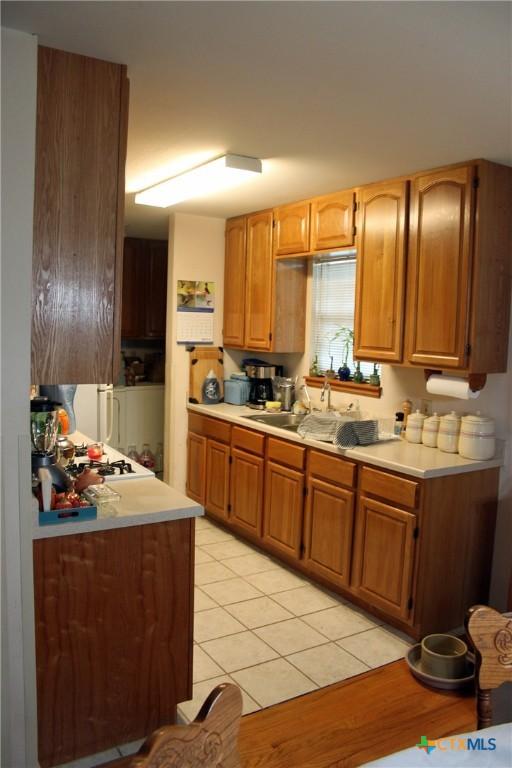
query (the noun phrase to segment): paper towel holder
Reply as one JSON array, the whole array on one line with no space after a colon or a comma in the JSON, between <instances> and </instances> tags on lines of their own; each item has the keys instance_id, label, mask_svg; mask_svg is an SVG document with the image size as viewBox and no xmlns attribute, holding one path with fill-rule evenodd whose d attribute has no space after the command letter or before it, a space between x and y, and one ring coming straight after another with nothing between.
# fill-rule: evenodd
<instances>
[{"instance_id":1,"label":"paper towel holder","mask_svg":"<svg viewBox=\"0 0 512 768\"><path fill-rule=\"evenodd\" d=\"M487 374L483 373L469 373L468 378L469 388L474 392L482 390L486 384ZM443 375L443 370L425 369L424 371L425 377L425 381L428 381L431 375Z\"/></svg>"}]
</instances>

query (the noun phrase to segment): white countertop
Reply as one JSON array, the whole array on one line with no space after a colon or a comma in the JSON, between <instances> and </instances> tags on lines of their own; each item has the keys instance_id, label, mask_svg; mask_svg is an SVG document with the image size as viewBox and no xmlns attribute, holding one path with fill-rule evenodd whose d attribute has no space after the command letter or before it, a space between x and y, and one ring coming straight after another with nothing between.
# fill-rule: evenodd
<instances>
[{"instance_id":1,"label":"white countertop","mask_svg":"<svg viewBox=\"0 0 512 768\"><path fill-rule=\"evenodd\" d=\"M497 441L498 450L495 458L488 461L476 461L464 458L456 454L451 454L419 444L409 443L405 440L392 440L368 446L348 449L340 449L330 443L304 438L293 432L254 421L246 418L259 412L244 406L240 406L223 403L215 405L188 404L188 410L228 421L247 428L273 435L282 439L298 443L336 454L343 457L424 479L476 471L503 466L503 442Z\"/></svg>"},{"instance_id":2,"label":"white countertop","mask_svg":"<svg viewBox=\"0 0 512 768\"><path fill-rule=\"evenodd\" d=\"M74 522L59 523L40 526L37 516L34 512L33 539L41 539L59 536L107 530L116 528L171 521L204 515L203 507L160 480L156 479L150 470L146 470L149 475L141 478L126 476L111 483L111 478L105 483L121 496L120 501L115 502L115 515L102 516L99 507L97 519ZM69 437L75 442L94 442L84 434L75 432ZM115 453L117 458L129 459L116 451L108 448L108 454Z\"/></svg>"}]
</instances>

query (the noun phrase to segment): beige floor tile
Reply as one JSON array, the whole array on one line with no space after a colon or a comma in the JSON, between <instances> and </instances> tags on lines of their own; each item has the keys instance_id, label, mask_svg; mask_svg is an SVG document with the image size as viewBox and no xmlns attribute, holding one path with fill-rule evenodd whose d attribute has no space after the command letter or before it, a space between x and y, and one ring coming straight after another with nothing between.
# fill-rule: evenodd
<instances>
[{"instance_id":1,"label":"beige floor tile","mask_svg":"<svg viewBox=\"0 0 512 768\"><path fill-rule=\"evenodd\" d=\"M265 594L272 594L307 585L304 579L283 568L278 567L271 570L246 576L245 578L258 589Z\"/></svg>"},{"instance_id":2,"label":"beige floor tile","mask_svg":"<svg viewBox=\"0 0 512 768\"><path fill-rule=\"evenodd\" d=\"M216 543L203 545L203 550L216 560L220 560L247 555L255 554L253 548L238 540L234 539L233 541L223 541Z\"/></svg>"},{"instance_id":3,"label":"beige floor tile","mask_svg":"<svg viewBox=\"0 0 512 768\"><path fill-rule=\"evenodd\" d=\"M251 631L241 633L213 640L203 643L201 647L227 672L231 672L237 670L277 658L278 654Z\"/></svg>"},{"instance_id":4,"label":"beige floor tile","mask_svg":"<svg viewBox=\"0 0 512 768\"><path fill-rule=\"evenodd\" d=\"M196 613L194 617L194 638L195 642L200 643L213 639L244 631L246 628L222 608L216 608Z\"/></svg>"},{"instance_id":5,"label":"beige floor tile","mask_svg":"<svg viewBox=\"0 0 512 768\"><path fill-rule=\"evenodd\" d=\"M282 621L293 617L293 615L279 605L269 596L262 597L226 606L226 610L248 628L252 629Z\"/></svg>"},{"instance_id":6,"label":"beige floor tile","mask_svg":"<svg viewBox=\"0 0 512 768\"><path fill-rule=\"evenodd\" d=\"M296 616L300 616L336 606L339 604L336 600L329 596L319 589L309 585L274 594L273 599Z\"/></svg>"},{"instance_id":7,"label":"beige floor tile","mask_svg":"<svg viewBox=\"0 0 512 768\"><path fill-rule=\"evenodd\" d=\"M213 562L196 565L195 570L195 583L197 586L201 586L205 584L226 580L234 577L234 573L224 565L214 560Z\"/></svg>"},{"instance_id":8,"label":"beige floor tile","mask_svg":"<svg viewBox=\"0 0 512 768\"><path fill-rule=\"evenodd\" d=\"M178 707L178 711L181 716L189 722L195 718L199 710L211 691L221 683L236 683L228 674L220 676L198 683L193 686L193 698L189 701L181 703ZM249 696L245 690L242 690L243 708L243 714L248 714L261 708L258 703Z\"/></svg>"},{"instance_id":9,"label":"beige floor tile","mask_svg":"<svg viewBox=\"0 0 512 768\"><path fill-rule=\"evenodd\" d=\"M229 541L234 540L232 535L219 528L212 526L210 526L205 529L198 530L195 535L195 542L196 546L202 546L207 544L211 544L223 541Z\"/></svg>"},{"instance_id":10,"label":"beige floor tile","mask_svg":"<svg viewBox=\"0 0 512 768\"><path fill-rule=\"evenodd\" d=\"M331 640L336 640L377 627L376 623L372 621L365 615L345 605L341 605L314 613L302 617L306 623L323 634Z\"/></svg>"},{"instance_id":11,"label":"beige floor tile","mask_svg":"<svg viewBox=\"0 0 512 768\"><path fill-rule=\"evenodd\" d=\"M197 683L210 678L223 674L224 669L220 667L215 662L199 645L195 644L193 652L193 682Z\"/></svg>"},{"instance_id":12,"label":"beige floor tile","mask_svg":"<svg viewBox=\"0 0 512 768\"><path fill-rule=\"evenodd\" d=\"M229 567L236 573L241 576L245 576L262 572L274 569L276 569L276 563L266 556L256 553L257 554L246 555L229 559Z\"/></svg>"},{"instance_id":13,"label":"beige floor tile","mask_svg":"<svg viewBox=\"0 0 512 768\"><path fill-rule=\"evenodd\" d=\"M284 656L309 648L323 644L327 642L326 638L315 630L306 624L301 619L296 618L254 629L254 631L263 641L267 643L279 653Z\"/></svg>"},{"instance_id":14,"label":"beige floor tile","mask_svg":"<svg viewBox=\"0 0 512 768\"><path fill-rule=\"evenodd\" d=\"M252 599L261 596L261 592L245 580L240 577L203 585L202 590L220 605L226 605Z\"/></svg>"},{"instance_id":15,"label":"beige floor tile","mask_svg":"<svg viewBox=\"0 0 512 768\"><path fill-rule=\"evenodd\" d=\"M204 516L200 516L202 517L196 517L195 519L196 531L210 529L214 527L210 521Z\"/></svg>"},{"instance_id":16,"label":"beige floor tile","mask_svg":"<svg viewBox=\"0 0 512 768\"><path fill-rule=\"evenodd\" d=\"M195 564L202 564L208 562L214 562L214 558L199 547L195 547Z\"/></svg>"},{"instance_id":17,"label":"beige floor tile","mask_svg":"<svg viewBox=\"0 0 512 768\"><path fill-rule=\"evenodd\" d=\"M287 700L316 689L316 685L282 657L268 662L232 673L232 678L256 701L263 707L268 706Z\"/></svg>"},{"instance_id":18,"label":"beige floor tile","mask_svg":"<svg viewBox=\"0 0 512 768\"><path fill-rule=\"evenodd\" d=\"M333 643L309 649L287 656L288 660L308 677L321 687L332 684L363 672L368 671L369 667Z\"/></svg>"},{"instance_id":19,"label":"beige floor tile","mask_svg":"<svg viewBox=\"0 0 512 768\"><path fill-rule=\"evenodd\" d=\"M362 661L370 667L374 668L404 657L404 656L411 644L398 638L380 627L375 628L337 641L338 645Z\"/></svg>"},{"instance_id":20,"label":"beige floor tile","mask_svg":"<svg viewBox=\"0 0 512 768\"><path fill-rule=\"evenodd\" d=\"M209 609L218 607L216 603L200 589L197 586L194 591L194 611L197 612Z\"/></svg>"}]
</instances>

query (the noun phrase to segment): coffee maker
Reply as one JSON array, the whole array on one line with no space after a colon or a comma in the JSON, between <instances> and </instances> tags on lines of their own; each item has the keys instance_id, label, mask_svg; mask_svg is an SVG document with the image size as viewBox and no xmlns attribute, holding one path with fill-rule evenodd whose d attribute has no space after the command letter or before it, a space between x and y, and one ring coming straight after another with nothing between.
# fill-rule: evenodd
<instances>
[{"instance_id":1,"label":"coffee maker","mask_svg":"<svg viewBox=\"0 0 512 768\"><path fill-rule=\"evenodd\" d=\"M272 379L276 374L276 366L254 365L246 365L246 372L249 378L250 386L249 397L247 405L254 409L264 409L267 400L274 400Z\"/></svg>"},{"instance_id":2,"label":"coffee maker","mask_svg":"<svg viewBox=\"0 0 512 768\"><path fill-rule=\"evenodd\" d=\"M52 482L59 492L68 489L72 483L71 479L57 462L55 450L58 428L58 409L61 404L44 397L35 397L30 402L30 429L32 445L32 454L31 461L33 474L37 476L40 468L48 468Z\"/></svg>"}]
</instances>

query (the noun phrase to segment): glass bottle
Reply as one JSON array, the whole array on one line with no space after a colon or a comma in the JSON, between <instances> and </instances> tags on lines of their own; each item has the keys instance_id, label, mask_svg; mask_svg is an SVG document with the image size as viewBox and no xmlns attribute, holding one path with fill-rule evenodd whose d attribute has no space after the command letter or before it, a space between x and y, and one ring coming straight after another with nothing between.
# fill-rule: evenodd
<instances>
[{"instance_id":1,"label":"glass bottle","mask_svg":"<svg viewBox=\"0 0 512 768\"><path fill-rule=\"evenodd\" d=\"M139 463L143 466L149 469L155 469L155 458L154 454L150 450L149 444L145 443L140 454L139 459Z\"/></svg>"},{"instance_id":2,"label":"glass bottle","mask_svg":"<svg viewBox=\"0 0 512 768\"><path fill-rule=\"evenodd\" d=\"M138 463L140 463L140 458L135 445L131 444L133 445L128 445L127 453L127 457Z\"/></svg>"},{"instance_id":3,"label":"glass bottle","mask_svg":"<svg viewBox=\"0 0 512 768\"><path fill-rule=\"evenodd\" d=\"M158 443L156 448L155 455L155 473L158 474L163 472L163 443Z\"/></svg>"}]
</instances>

